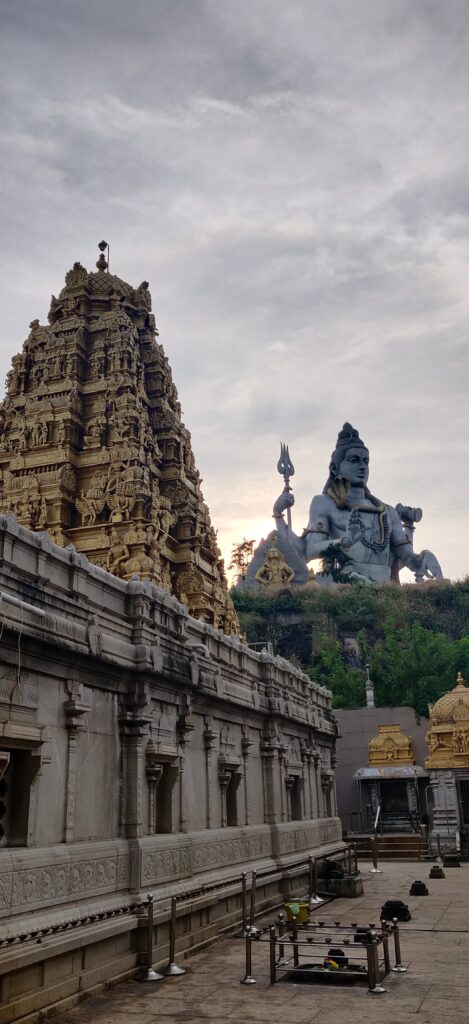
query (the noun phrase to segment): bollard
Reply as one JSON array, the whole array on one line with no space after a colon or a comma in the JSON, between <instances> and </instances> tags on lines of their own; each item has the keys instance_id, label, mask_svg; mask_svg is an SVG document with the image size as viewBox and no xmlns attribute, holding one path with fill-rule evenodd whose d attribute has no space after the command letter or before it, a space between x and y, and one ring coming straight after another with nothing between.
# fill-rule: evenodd
<instances>
[{"instance_id":1,"label":"bollard","mask_svg":"<svg viewBox=\"0 0 469 1024\"><path fill-rule=\"evenodd\" d=\"M235 932L233 937L240 938L245 938L247 931L247 883L246 872L242 872L241 879L241 891L242 913L242 928L237 932Z\"/></svg>"},{"instance_id":2,"label":"bollard","mask_svg":"<svg viewBox=\"0 0 469 1024\"><path fill-rule=\"evenodd\" d=\"M250 926L247 926L246 934L245 965L245 976L241 983L247 985L255 984L256 980L252 976L252 958L251 941L252 943Z\"/></svg>"},{"instance_id":3,"label":"bollard","mask_svg":"<svg viewBox=\"0 0 469 1024\"><path fill-rule=\"evenodd\" d=\"M375 975L375 967L372 949L372 942L370 933L368 931L366 938L365 949L366 947L367 963L368 985L369 992L373 991L376 982Z\"/></svg>"},{"instance_id":4,"label":"bollard","mask_svg":"<svg viewBox=\"0 0 469 1024\"><path fill-rule=\"evenodd\" d=\"M383 919L381 922L383 949L385 972L386 976L390 972L391 968L390 962L389 945L389 938L387 922Z\"/></svg>"},{"instance_id":5,"label":"bollard","mask_svg":"<svg viewBox=\"0 0 469 1024\"><path fill-rule=\"evenodd\" d=\"M276 933L275 926L271 926L269 930L270 948L270 984L272 985L276 983Z\"/></svg>"},{"instance_id":6,"label":"bollard","mask_svg":"<svg viewBox=\"0 0 469 1024\"><path fill-rule=\"evenodd\" d=\"M277 962L277 966L283 966L289 963L288 958L285 957L285 947L281 940L284 934L285 922L286 918L284 912L280 911L277 918L278 925L279 945L279 956Z\"/></svg>"},{"instance_id":7,"label":"bollard","mask_svg":"<svg viewBox=\"0 0 469 1024\"><path fill-rule=\"evenodd\" d=\"M256 886L256 880L257 878L256 871L253 871L252 874L251 893L250 910L250 916L249 925L251 928L254 924L255 916Z\"/></svg>"},{"instance_id":8,"label":"bollard","mask_svg":"<svg viewBox=\"0 0 469 1024\"><path fill-rule=\"evenodd\" d=\"M387 991L385 987L380 983L379 967L378 944L378 939L375 933L373 934L372 947L372 953L374 965L375 985L372 991L375 994L381 994Z\"/></svg>"},{"instance_id":9,"label":"bollard","mask_svg":"<svg viewBox=\"0 0 469 1024\"><path fill-rule=\"evenodd\" d=\"M165 976L173 977L185 974L186 970L178 966L175 962L176 923L176 897L172 896L171 901L170 932L169 939L169 961L167 966L164 971Z\"/></svg>"},{"instance_id":10,"label":"bollard","mask_svg":"<svg viewBox=\"0 0 469 1024\"><path fill-rule=\"evenodd\" d=\"M378 945L376 936L373 931L369 931L367 935L366 947L368 975L368 991L372 994L383 994L387 990L380 984L379 977Z\"/></svg>"},{"instance_id":11,"label":"bollard","mask_svg":"<svg viewBox=\"0 0 469 1024\"><path fill-rule=\"evenodd\" d=\"M293 949L293 963L295 967L299 967L299 949L297 944L298 940L298 935L297 918L293 915L292 922L292 939L294 944Z\"/></svg>"},{"instance_id":12,"label":"bollard","mask_svg":"<svg viewBox=\"0 0 469 1024\"><path fill-rule=\"evenodd\" d=\"M354 874L357 875L358 873L358 861L357 844L353 844L354 864Z\"/></svg>"},{"instance_id":13,"label":"bollard","mask_svg":"<svg viewBox=\"0 0 469 1024\"><path fill-rule=\"evenodd\" d=\"M373 867L370 869L370 873L382 873L381 869L378 866L378 837L375 832L375 835L371 842L372 842L372 853Z\"/></svg>"},{"instance_id":14,"label":"bollard","mask_svg":"<svg viewBox=\"0 0 469 1024\"><path fill-rule=\"evenodd\" d=\"M155 982L163 979L163 975L155 971L152 966L153 958L153 894L148 894L147 899L147 939L146 966L141 969L138 976L138 980L142 982Z\"/></svg>"},{"instance_id":15,"label":"bollard","mask_svg":"<svg viewBox=\"0 0 469 1024\"><path fill-rule=\"evenodd\" d=\"M398 924L397 918L393 918L394 934L395 960L395 966L391 968L393 972L398 973L403 973L407 972L407 968L402 964L401 956L400 939Z\"/></svg>"}]
</instances>

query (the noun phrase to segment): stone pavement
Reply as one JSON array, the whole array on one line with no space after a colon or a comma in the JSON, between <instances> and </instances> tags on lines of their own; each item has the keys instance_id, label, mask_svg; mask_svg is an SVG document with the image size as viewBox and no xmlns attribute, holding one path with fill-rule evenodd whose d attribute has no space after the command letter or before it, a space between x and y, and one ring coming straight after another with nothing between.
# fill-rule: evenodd
<instances>
[{"instance_id":1,"label":"stone pavement","mask_svg":"<svg viewBox=\"0 0 469 1024\"><path fill-rule=\"evenodd\" d=\"M185 976L147 985L133 981L122 983L82 1002L69 1011L59 1011L55 1019L65 1024L178 1024L185 1021L191 1024L264 1022L268 1024L369 1024L439 1024L448 1017L452 1024L469 1024L469 863L446 871L446 879L428 880L429 863L382 863L382 875L370 875L368 862L360 862L366 893L356 900L335 900L317 916L329 921L379 922L379 911L385 899L393 897L408 903L413 919L401 925L402 960L408 968L408 974L391 974L385 979L386 995L370 995L365 983L341 987L332 985L280 983L272 987L269 983L268 944L253 944L253 972L257 985L241 986L240 981L244 975L244 942L223 937L211 946L183 961L176 959L188 969ZM426 897L409 897L410 884L415 878L426 881L430 895ZM265 921L276 916L273 911Z\"/></svg>"}]
</instances>

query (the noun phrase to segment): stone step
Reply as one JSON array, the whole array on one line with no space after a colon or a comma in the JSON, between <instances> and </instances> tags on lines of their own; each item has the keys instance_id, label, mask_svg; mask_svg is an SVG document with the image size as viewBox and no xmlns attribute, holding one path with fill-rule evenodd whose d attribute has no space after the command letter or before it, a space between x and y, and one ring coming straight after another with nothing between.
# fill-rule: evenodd
<instances>
[{"instance_id":1,"label":"stone step","mask_svg":"<svg viewBox=\"0 0 469 1024\"><path fill-rule=\"evenodd\" d=\"M382 835L378 836L378 860L419 860L427 851L427 845L418 834L408 834ZM372 854L371 835L361 835L353 838L349 835L348 839L357 845L357 855L359 859L371 859Z\"/></svg>"}]
</instances>

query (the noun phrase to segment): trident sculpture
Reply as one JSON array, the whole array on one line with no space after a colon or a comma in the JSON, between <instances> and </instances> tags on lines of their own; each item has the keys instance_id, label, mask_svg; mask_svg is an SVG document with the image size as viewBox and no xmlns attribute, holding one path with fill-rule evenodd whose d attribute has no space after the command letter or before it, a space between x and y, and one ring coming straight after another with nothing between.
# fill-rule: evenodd
<instances>
[{"instance_id":1,"label":"trident sculpture","mask_svg":"<svg viewBox=\"0 0 469 1024\"><path fill-rule=\"evenodd\" d=\"M294 475L295 471L294 466L290 458L288 445L281 443L280 446L280 457L277 466L278 472L284 477L284 492L289 493L291 491L290 484L290 478ZM287 521L288 531L291 532L292 523L291 520L291 507L287 506Z\"/></svg>"}]
</instances>

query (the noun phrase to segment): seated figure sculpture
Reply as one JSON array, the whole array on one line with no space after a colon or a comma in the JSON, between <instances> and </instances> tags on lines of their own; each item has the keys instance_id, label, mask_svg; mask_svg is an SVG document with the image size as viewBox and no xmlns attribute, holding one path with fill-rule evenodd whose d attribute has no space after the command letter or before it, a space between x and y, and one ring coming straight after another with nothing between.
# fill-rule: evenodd
<instances>
[{"instance_id":1,"label":"seated figure sculpture","mask_svg":"<svg viewBox=\"0 0 469 1024\"><path fill-rule=\"evenodd\" d=\"M406 533L401 521L402 513L373 496L368 489L369 453L358 433L349 423L345 423L339 434L329 467L329 475L323 493L314 497L310 507L308 526L301 537L296 536L283 518L283 512L294 504L294 498L287 485L275 504L273 512L278 534L285 544L291 544L297 553L306 563L321 556L331 544L338 546L348 554L350 560L343 570L350 578L370 583L379 583L398 579L398 568L405 566L413 571L417 580L442 578L442 572L438 561L432 552L425 550L418 554L413 550L410 530ZM408 512L414 511L421 514L420 510L404 510Z\"/></svg>"}]
</instances>

